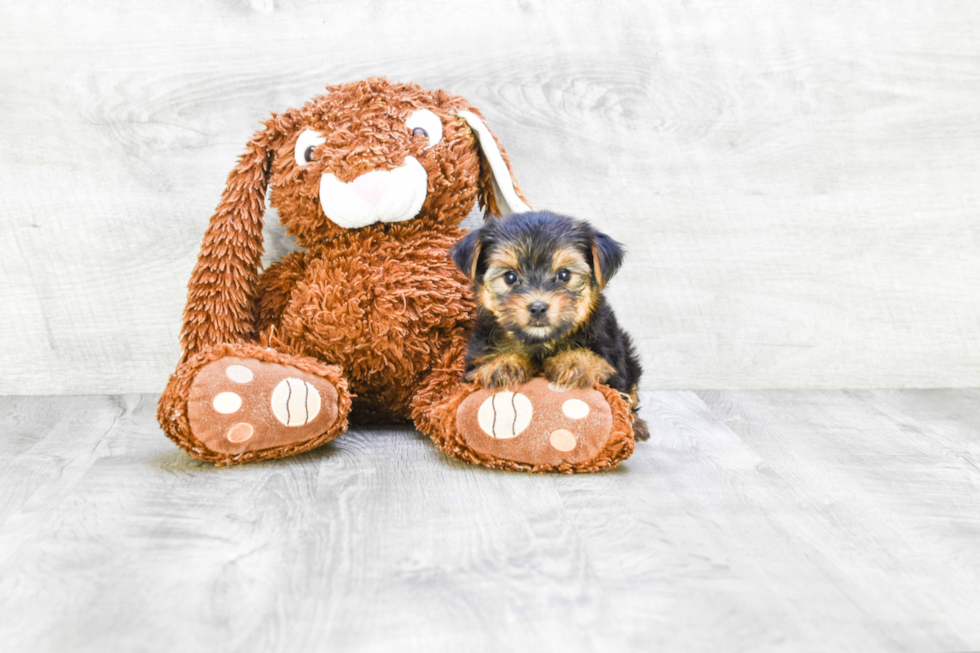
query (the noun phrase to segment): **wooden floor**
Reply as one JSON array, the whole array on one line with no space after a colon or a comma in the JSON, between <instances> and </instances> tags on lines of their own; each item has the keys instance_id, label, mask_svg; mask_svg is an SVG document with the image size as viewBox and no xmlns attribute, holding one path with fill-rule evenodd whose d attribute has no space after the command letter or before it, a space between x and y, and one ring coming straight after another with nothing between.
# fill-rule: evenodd
<instances>
[{"instance_id":1,"label":"wooden floor","mask_svg":"<svg viewBox=\"0 0 980 653\"><path fill-rule=\"evenodd\" d=\"M0 648L5 651L563 651L861 651L960 652L980 649L980 390L882 391L819 391L655 392L643 397L653 436L620 469L601 475L565 477L500 473L450 462L419 434L407 429L357 430L316 452L281 461L221 470L193 461L165 439L154 421L155 396L0 398Z\"/></svg>"}]
</instances>

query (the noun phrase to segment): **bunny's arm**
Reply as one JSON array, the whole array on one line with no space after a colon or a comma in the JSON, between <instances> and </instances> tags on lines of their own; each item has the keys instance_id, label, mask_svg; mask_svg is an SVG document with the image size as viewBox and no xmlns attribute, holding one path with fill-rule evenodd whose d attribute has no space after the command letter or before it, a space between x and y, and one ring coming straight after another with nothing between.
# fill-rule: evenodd
<instances>
[{"instance_id":1,"label":"bunny's arm","mask_svg":"<svg viewBox=\"0 0 980 653\"><path fill-rule=\"evenodd\" d=\"M271 326L278 326L290 300L292 292L306 274L307 253L303 251L295 251L285 256L279 261L271 265L261 273L258 283L259 290L257 331L261 333Z\"/></svg>"}]
</instances>

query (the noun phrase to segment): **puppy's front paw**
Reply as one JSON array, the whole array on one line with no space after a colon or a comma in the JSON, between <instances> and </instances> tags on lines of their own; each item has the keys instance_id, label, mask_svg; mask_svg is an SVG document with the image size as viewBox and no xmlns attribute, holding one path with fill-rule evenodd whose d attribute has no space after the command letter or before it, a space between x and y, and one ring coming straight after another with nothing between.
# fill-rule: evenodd
<instances>
[{"instance_id":1,"label":"puppy's front paw","mask_svg":"<svg viewBox=\"0 0 980 653\"><path fill-rule=\"evenodd\" d=\"M465 378L470 381L477 381L485 388L492 390L499 390L522 384L530 380L533 375L533 368L528 358L515 354L505 354L490 358L468 373Z\"/></svg>"},{"instance_id":2,"label":"puppy's front paw","mask_svg":"<svg viewBox=\"0 0 980 653\"><path fill-rule=\"evenodd\" d=\"M590 351L581 349L567 351L550 358L544 362L544 374L554 385L560 388L590 388L603 381L615 372L614 368L602 358Z\"/></svg>"}]
</instances>

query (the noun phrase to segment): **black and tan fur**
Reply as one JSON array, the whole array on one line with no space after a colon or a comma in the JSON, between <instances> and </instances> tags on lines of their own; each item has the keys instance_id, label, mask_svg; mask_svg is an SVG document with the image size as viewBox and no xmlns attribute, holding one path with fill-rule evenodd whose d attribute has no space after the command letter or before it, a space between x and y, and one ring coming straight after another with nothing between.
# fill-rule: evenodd
<instances>
[{"instance_id":1,"label":"black and tan fur","mask_svg":"<svg viewBox=\"0 0 980 653\"><path fill-rule=\"evenodd\" d=\"M621 266L624 255L621 245L586 222L547 212L532 212L489 220L482 228L470 231L450 252L454 262L471 279L478 307L475 325L466 354L466 378L493 390L518 385L541 373L559 387L589 388L601 382L628 396L635 415L641 366L630 336L620 327L613 312L602 295L603 288ZM635 416L634 435L638 440L649 438L645 422Z\"/></svg>"}]
</instances>

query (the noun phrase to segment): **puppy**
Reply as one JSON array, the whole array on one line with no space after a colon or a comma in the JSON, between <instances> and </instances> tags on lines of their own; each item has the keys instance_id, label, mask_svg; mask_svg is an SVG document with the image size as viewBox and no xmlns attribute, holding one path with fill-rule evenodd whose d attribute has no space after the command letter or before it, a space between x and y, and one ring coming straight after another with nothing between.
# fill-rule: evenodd
<instances>
[{"instance_id":1,"label":"puppy","mask_svg":"<svg viewBox=\"0 0 980 653\"><path fill-rule=\"evenodd\" d=\"M637 415L637 387L642 369L632 340L618 324L615 315L604 299L601 291L623 263L624 252L621 245L586 222L548 212L532 212L491 219L456 243L450 253L455 265L470 278L478 307L476 324L467 348L465 378L495 390L524 383L540 371L555 385L566 388L590 388L602 382L628 396L634 415L634 436L640 440L649 438L647 426Z\"/></svg>"}]
</instances>

